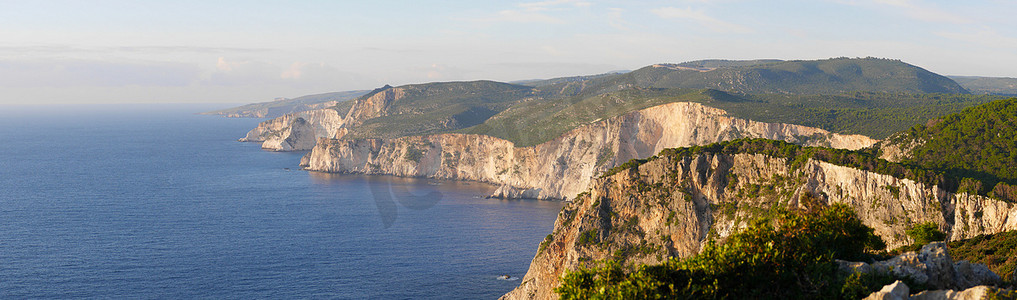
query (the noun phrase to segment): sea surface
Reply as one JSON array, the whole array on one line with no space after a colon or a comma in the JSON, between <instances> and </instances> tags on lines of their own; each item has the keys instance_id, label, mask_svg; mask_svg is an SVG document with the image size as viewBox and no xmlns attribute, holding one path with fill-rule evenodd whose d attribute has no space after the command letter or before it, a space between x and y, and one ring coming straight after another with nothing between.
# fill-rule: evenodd
<instances>
[{"instance_id":1,"label":"sea surface","mask_svg":"<svg viewBox=\"0 0 1017 300\"><path fill-rule=\"evenodd\" d=\"M217 299L311 298L340 299L494 299L517 286L544 236L550 232L561 203L544 201L483 199L494 187L485 184L374 176L338 175L301 171L297 165L303 153L276 153L261 150L259 144L235 142L261 119L235 119L192 114L230 105L175 105L0 106L0 299L40 298ZM499 280L500 275L512 275L516 280Z\"/></svg>"}]
</instances>

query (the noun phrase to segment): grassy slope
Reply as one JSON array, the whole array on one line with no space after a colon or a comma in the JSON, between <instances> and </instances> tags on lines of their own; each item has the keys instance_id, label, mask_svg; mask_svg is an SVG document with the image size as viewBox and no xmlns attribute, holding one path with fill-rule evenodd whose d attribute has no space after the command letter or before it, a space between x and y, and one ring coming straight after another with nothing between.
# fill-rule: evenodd
<instances>
[{"instance_id":1,"label":"grassy slope","mask_svg":"<svg viewBox=\"0 0 1017 300\"><path fill-rule=\"evenodd\" d=\"M949 244L951 257L955 260L966 260L970 262L985 264L994 272L1005 280L1014 280L1014 274L1017 269L1017 231L1011 231L988 235L983 235L968 239L951 242Z\"/></svg>"},{"instance_id":2,"label":"grassy slope","mask_svg":"<svg viewBox=\"0 0 1017 300\"><path fill-rule=\"evenodd\" d=\"M890 139L891 143L909 143L913 141L922 141L921 145L911 150L909 157L903 162L927 168L949 170L954 173L985 180L998 180L1017 185L1017 140L1017 98L1009 98L966 109L962 113L953 114L927 124L920 124Z\"/></svg>"},{"instance_id":3,"label":"grassy slope","mask_svg":"<svg viewBox=\"0 0 1017 300\"><path fill-rule=\"evenodd\" d=\"M464 129L459 132L490 135L511 140L521 146L531 146L554 138L581 125L633 111L658 105L675 102L695 102L725 110L732 116L764 122L790 123L821 128L834 132L849 134L860 134L876 138L882 138L924 122L929 119L960 111L965 108L989 102L999 98L993 96L953 94L910 94L861 92L842 95L737 95L714 90L632 88L600 95L572 97L555 101L536 101L519 104L494 116L481 125Z\"/></svg>"},{"instance_id":4,"label":"grassy slope","mask_svg":"<svg viewBox=\"0 0 1017 300\"><path fill-rule=\"evenodd\" d=\"M835 132L859 134L880 138L926 120L996 99L986 96L946 95L915 95L911 92L941 92L967 93L964 89L949 79L895 60L838 58L818 61L782 61L768 60L746 61L702 61L685 63L719 68L709 72L652 66L628 73L559 78L532 82L525 86L485 81L425 84L405 86L412 95L395 103L386 116L366 121L351 137L388 137L449 132L484 134L507 139L521 146L535 145L557 137L570 130L594 121L661 104L686 101L702 103L729 111L734 116L760 121L792 123L823 128Z\"/></svg>"},{"instance_id":5,"label":"grassy slope","mask_svg":"<svg viewBox=\"0 0 1017 300\"><path fill-rule=\"evenodd\" d=\"M835 58L835 59L808 61L780 61L774 62L758 61L744 66L722 67L708 72L680 69L674 69L650 66L619 76L617 82L631 82L640 86L668 88L708 88L752 94L765 93L794 94L837 94L860 91L898 92L913 93L968 93L965 89L948 78L941 76L918 67L894 60L868 58L862 59Z\"/></svg>"},{"instance_id":6,"label":"grassy slope","mask_svg":"<svg viewBox=\"0 0 1017 300\"><path fill-rule=\"evenodd\" d=\"M432 83L402 86L405 94L401 99L392 103L386 110L387 115L367 120L351 132L350 137L373 137L388 138L411 135L418 135L448 132L480 124L497 113L513 105L534 97L534 90L530 87L490 81L473 81L469 82L452 82Z\"/></svg>"},{"instance_id":7,"label":"grassy slope","mask_svg":"<svg viewBox=\"0 0 1017 300\"><path fill-rule=\"evenodd\" d=\"M352 105L352 100L365 94L368 91L356 91L349 91L326 93L321 94L307 95L291 99L248 104L236 107L226 109L207 112L201 114L229 114L240 113L265 109L280 109L286 111L279 114L279 115L295 111L289 111L288 107L317 104L330 101L351 102L346 108Z\"/></svg>"},{"instance_id":8,"label":"grassy slope","mask_svg":"<svg viewBox=\"0 0 1017 300\"><path fill-rule=\"evenodd\" d=\"M948 76L953 80L973 93L982 94L992 94L1010 96L1017 96L1017 78L997 77L963 76Z\"/></svg>"},{"instance_id":9,"label":"grassy slope","mask_svg":"<svg viewBox=\"0 0 1017 300\"><path fill-rule=\"evenodd\" d=\"M503 138L515 142L517 146L532 146L555 138L570 130L592 122L621 115L630 112L672 102L709 102L709 97L698 90L684 89L629 89L610 93L585 97L571 97L551 100L523 102L494 116L482 124L461 130L458 132L488 135Z\"/></svg>"}]
</instances>

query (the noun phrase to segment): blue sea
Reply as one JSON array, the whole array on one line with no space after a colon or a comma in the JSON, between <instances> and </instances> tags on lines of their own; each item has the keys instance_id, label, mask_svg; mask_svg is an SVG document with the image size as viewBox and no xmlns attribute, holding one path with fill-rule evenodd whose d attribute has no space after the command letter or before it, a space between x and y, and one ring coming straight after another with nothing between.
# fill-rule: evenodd
<instances>
[{"instance_id":1,"label":"blue sea","mask_svg":"<svg viewBox=\"0 0 1017 300\"><path fill-rule=\"evenodd\" d=\"M300 153L263 152L258 144L235 142L261 120L195 115L225 105L176 105L0 106L0 298L258 299L303 298L344 299L494 299L517 286L544 236L550 232L561 203L541 201L484 199L495 187L486 184L389 177L325 174L299 170ZM517 280L499 280L498 276L508 274Z\"/></svg>"}]
</instances>

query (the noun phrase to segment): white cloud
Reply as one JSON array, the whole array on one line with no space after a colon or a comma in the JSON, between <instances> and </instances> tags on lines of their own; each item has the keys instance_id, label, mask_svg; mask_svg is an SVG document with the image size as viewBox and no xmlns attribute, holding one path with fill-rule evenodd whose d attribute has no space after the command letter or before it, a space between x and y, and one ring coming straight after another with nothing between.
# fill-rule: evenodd
<instances>
[{"instance_id":1,"label":"white cloud","mask_svg":"<svg viewBox=\"0 0 1017 300\"><path fill-rule=\"evenodd\" d=\"M975 32L938 32L937 35L947 38L967 43L977 44L992 48L999 48L1008 49L1011 51L1017 51L1017 37L1007 36L1001 34L995 30L986 28Z\"/></svg>"},{"instance_id":2,"label":"white cloud","mask_svg":"<svg viewBox=\"0 0 1017 300\"><path fill-rule=\"evenodd\" d=\"M710 16L701 10L695 10L691 8L662 7L650 10L652 13L662 18L669 19L682 19L696 22L716 32L731 33L750 33L754 30L744 26L720 20Z\"/></svg>"},{"instance_id":3,"label":"white cloud","mask_svg":"<svg viewBox=\"0 0 1017 300\"><path fill-rule=\"evenodd\" d=\"M483 21L487 21L525 23L539 23L562 24L567 22L548 13L565 11L577 8L587 8L593 5L590 2L578 0L550 0L548 1L520 3L516 5L516 9L501 10L493 17Z\"/></svg>"},{"instance_id":4,"label":"white cloud","mask_svg":"<svg viewBox=\"0 0 1017 300\"><path fill-rule=\"evenodd\" d=\"M544 14L531 11L519 10L505 10L498 12L496 17L489 20L492 21L497 21L521 23L547 23L560 24L565 23L563 20Z\"/></svg>"},{"instance_id":5,"label":"white cloud","mask_svg":"<svg viewBox=\"0 0 1017 300\"><path fill-rule=\"evenodd\" d=\"M115 61L64 59L44 59L31 61L11 60L0 61L0 86L11 87L64 87L87 86L112 87L137 86L185 86L199 80L201 71L195 66L182 63L161 63L126 61Z\"/></svg>"},{"instance_id":6,"label":"white cloud","mask_svg":"<svg viewBox=\"0 0 1017 300\"><path fill-rule=\"evenodd\" d=\"M310 65L302 62L294 62L286 69L280 74L280 78L285 79L300 79L304 72L304 69Z\"/></svg>"},{"instance_id":7,"label":"white cloud","mask_svg":"<svg viewBox=\"0 0 1017 300\"><path fill-rule=\"evenodd\" d=\"M607 16L608 24L612 27L621 30L630 30L630 26L628 22L625 21L622 15L625 9L619 8L609 8Z\"/></svg>"},{"instance_id":8,"label":"white cloud","mask_svg":"<svg viewBox=\"0 0 1017 300\"><path fill-rule=\"evenodd\" d=\"M833 2L850 5L859 6L879 7L884 9L889 8L896 12L904 14L910 18L922 21L937 23L962 24L972 23L972 20L951 12L943 10L930 4L912 0L837 0Z\"/></svg>"},{"instance_id":9,"label":"white cloud","mask_svg":"<svg viewBox=\"0 0 1017 300\"><path fill-rule=\"evenodd\" d=\"M593 4L587 1L573 0L551 0L547 1L536 2L522 3L518 5L526 10L540 11L553 9L562 6L585 7L589 7Z\"/></svg>"}]
</instances>

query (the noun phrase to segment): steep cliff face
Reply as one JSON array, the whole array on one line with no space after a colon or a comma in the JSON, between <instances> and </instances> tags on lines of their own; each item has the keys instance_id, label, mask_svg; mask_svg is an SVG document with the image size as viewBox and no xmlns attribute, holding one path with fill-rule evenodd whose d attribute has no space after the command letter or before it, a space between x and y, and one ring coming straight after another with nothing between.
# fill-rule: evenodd
<instances>
[{"instance_id":1,"label":"steep cliff face","mask_svg":"<svg viewBox=\"0 0 1017 300\"><path fill-rule=\"evenodd\" d=\"M204 113L207 114L217 114L225 117L238 118L256 118L279 117L288 114L296 113L305 111L316 110L334 106L336 106L340 101L327 101L327 102L308 104L299 103L290 105L271 107L266 106L262 107L255 107L248 109L237 109L233 111L227 111L219 113Z\"/></svg>"},{"instance_id":2,"label":"steep cliff face","mask_svg":"<svg viewBox=\"0 0 1017 300\"><path fill-rule=\"evenodd\" d=\"M387 108L394 102L402 99L405 95L405 88L399 87L395 88L386 85L385 87L373 91L364 97L356 99L352 109L348 112L344 118L347 122L344 127L349 127L358 126L368 119L384 116Z\"/></svg>"},{"instance_id":3,"label":"steep cliff face","mask_svg":"<svg viewBox=\"0 0 1017 300\"><path fill-rule=\"evenodd\" d=\"M747 137L767 138L805 144L854 149L870 146L876 141L865 136L833 134L820 129L789 124L765 123L729 117L724 111L694 103L671 103L596 122L573 130L558 138L532 147L516 147L509 141L481 135L447 134L380 140L321 139L301 163L306 169L325 172L381 174L472 180L501 184L494 196L510 198L567 199L586 189L592 178L606 170L634 158L645 158L656 154L665 148L699 145ZM376 95L382 103L386 99Z\"/></svg>"},{"instance_id":4,"label":"steep cliff face","mask_svg":"<svg viewBox=\"0 0 1017 300\"><path fill-rule=\"evenodd\" d=\"M284 151L307 150L312 148L319 137L335 137L343 123L343 119L337 111L330 108L287 114L277 118L260 123L257 127L248 132L246 136L238 141L247 142L262 142L262 148L275 151Z\"/></svg>"},{"instance_id":5,"label":"steep cliff face","mask_svg":"<svg viewBox=\"0 0 1017 300\"><path fill-rule=\"evenodd\" d=\"M949 193L935 186L815 160L794 163L789 159L756 154L706 154L681 157L663 157L593 182L590 189L566 205L558 216L552 234L542 243L519 287L505 295L504 299L550 299L556 296L553 292L562 274L601 259L613 258L628 264L657 264L670 257L684 258L698 252L709 239L722 239L754 219L772 213L775 208L807 207L819 204L843 203L853 207L865 224L875 229L891 248L911 243L903 231L915 223L929 221L936 223L953 239L969 238L976 235L1017 229L1017 208L1013 204L978 196Z\"/></svg>"}]
</instances>

